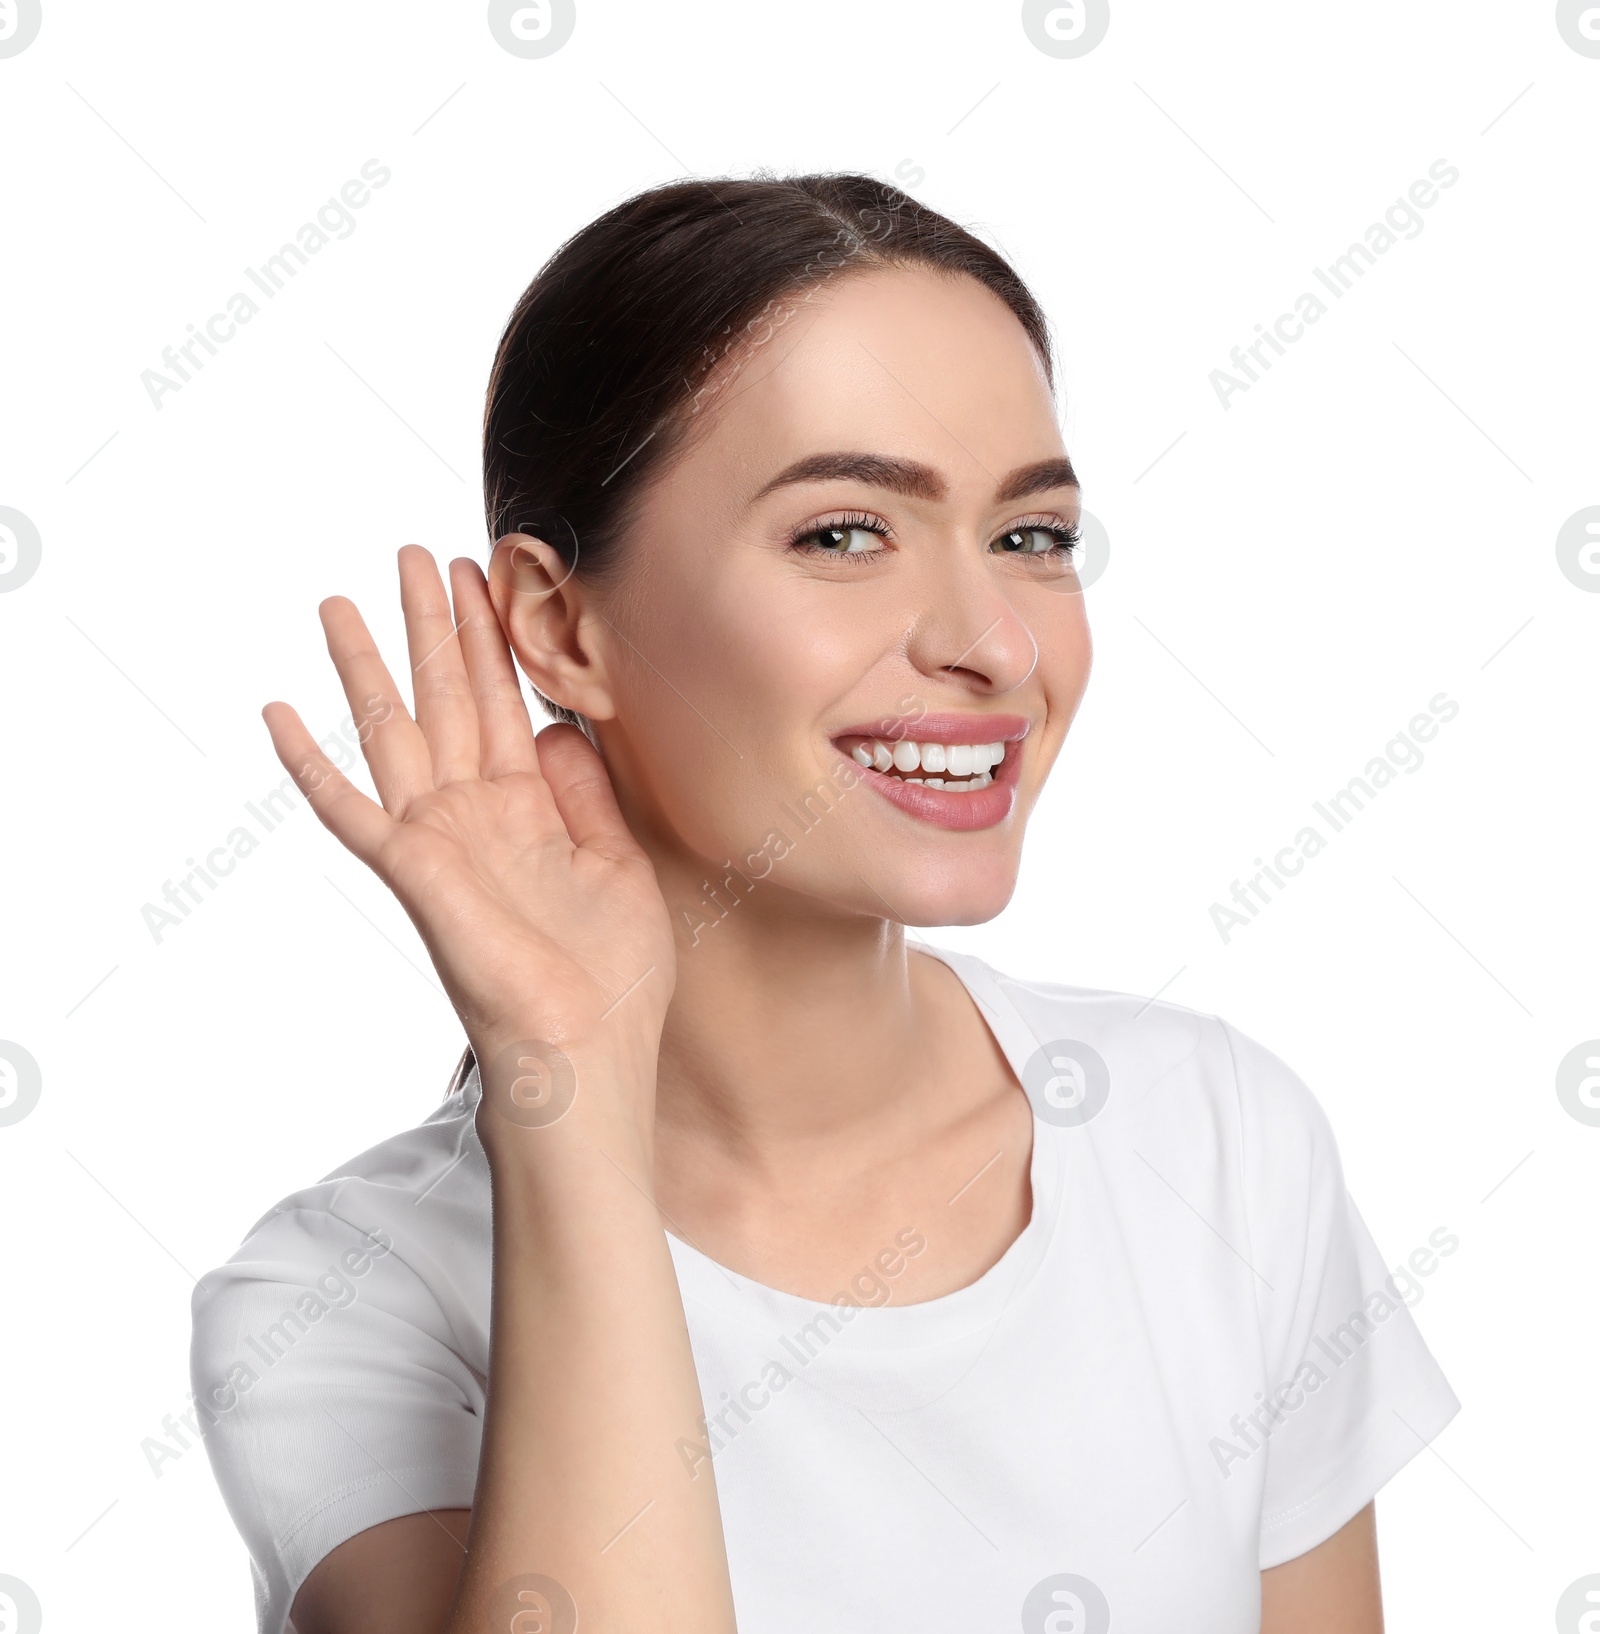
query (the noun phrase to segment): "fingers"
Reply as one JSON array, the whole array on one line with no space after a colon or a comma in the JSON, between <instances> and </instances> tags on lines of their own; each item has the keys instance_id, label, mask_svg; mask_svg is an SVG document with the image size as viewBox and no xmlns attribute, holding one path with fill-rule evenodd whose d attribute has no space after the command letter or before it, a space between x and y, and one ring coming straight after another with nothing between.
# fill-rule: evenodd
<instances>
[{"instance_id":1,"label":"fingers","mask_svg":"<svg viewBox=\"0 0 1600 1634\"><path fill-rule=\"evenodd\" d=\"M431 758L426 740L406 708L393 679L355 605L344 597L325 600L319 609L329 651L354 717L367 727L362 747L383 806L390 814L399 815L413 796L434 787Z\"/></svg>"},{"instance_id":2,"label":"fingers","mask_svg":"<svg viewBox=\"0 0 1600 1634\"><path fill-rule=\"evenodd\" d=\"M268 704L262 713L280 761L291 774L320 821L359 859L371 865L395 823L383 808L351 784L323 753L294 709L281 701Z\"/></svg>"},{"instance_id":3,"label":"fingers","mask_svg":"<svg viewBox=\"0 0 1600 1634\"><path fill-rule=\"evenodd\" d=\"M539 731L536 741L540 765L570 838L577 845L613 857L638 854L640 849L618 806L611 781L599 754L578 727L558 722Z\"/></svg>"},{"instance_id":4,"label":"fingers","mask_svg":"<svg viewBox=\"0 0 1600 1634\"><path fill-rule=\"evenodd\" d=\"M457 623L432 555L421 546L407 545L399 551L399 577L412 673L416 720L429 749L434 784L438 785L479 776L479 719L458 635Z\"/></svg>"},{"instance_id":5,"label":"fingers","mask_svg":"<svg viewBox=\"0 0 1600 1634\"><path fill-rule=\"evenodd\" d=\"M483 572L469 559L458 558L449 565L459 642L476 710L480 775L490 779L513 773L538 773L540 768L534 735L519 676L489 594Z\"/></svg>"}]
</instances>

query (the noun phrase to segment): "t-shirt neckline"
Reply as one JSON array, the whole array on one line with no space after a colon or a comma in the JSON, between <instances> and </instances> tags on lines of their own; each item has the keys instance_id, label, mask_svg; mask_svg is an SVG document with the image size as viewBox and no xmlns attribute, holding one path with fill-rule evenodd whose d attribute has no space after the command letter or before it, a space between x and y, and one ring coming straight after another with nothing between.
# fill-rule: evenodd
<instances>
[{"instance_id":1,"label":"t-shirt neckline","mask_svg":"<svg viewBox=\"0 0 1600 1634\"><path fill-rule=\"evenodd\" d=\"M683 1298L759 1329L796 1331L816 1321L820 1312L836 1313L843 1327L829 1340L832 1347L859 1349L909 1348L944 1343L990 1326L1019 1297L1043 1260L1059 1215L1062 1184L1060 1142L1051 1138L1054 1129L1034 1115L1029 1173L1032 1201L1029 1219L996 1263L971 1283L948 1294L912 1304L852 1305L814 1301L763 1284L722 1265L669 1230L668 1238ZM1026 1084L1025 1065L1039 1044L987 965L975 957L908 940L908 948L938 958L954 972L972 998L1020 1084Z\"/></svg>"}]
</instances>

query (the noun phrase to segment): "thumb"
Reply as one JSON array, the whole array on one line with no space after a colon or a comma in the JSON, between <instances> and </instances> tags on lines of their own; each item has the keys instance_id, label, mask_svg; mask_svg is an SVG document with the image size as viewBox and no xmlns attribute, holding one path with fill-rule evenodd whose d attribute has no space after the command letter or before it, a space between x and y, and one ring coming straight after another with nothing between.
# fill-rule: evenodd
<instances>
[{"instance_id":1,"label":"thumb","mask_svg":"<svg viewBox=\"0 0 1600 1634\"><path fill-rule=\"evenodd\" d=\"M555 801L560 816L574 844L611 858L634 857L642 851L621 813L608 772L597 750L579 728L563 721L540 730L535 740L541 771Z\"/></svg>"}]
</instances>

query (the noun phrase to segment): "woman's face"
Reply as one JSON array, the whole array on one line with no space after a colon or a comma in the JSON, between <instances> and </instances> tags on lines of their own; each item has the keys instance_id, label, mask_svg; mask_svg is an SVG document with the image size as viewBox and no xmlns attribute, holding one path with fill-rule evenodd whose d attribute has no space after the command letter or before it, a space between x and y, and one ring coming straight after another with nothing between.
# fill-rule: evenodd
<instances>
[{"instance_id":1,"label":"woman's face","mask_svg":"<svg viewBox=\"0 0 1600 1634\"><path fill-rule=\"evenodd\" d=\"M1024 825L1085 689L1092 652L1080 584L1058 540L1078 517L1079 499L1040 362L1017 318L976 280L896 267L840 277L776 320L770 336L725 361L697 402L694 435L646 491L613 590L580 592L603 694L584 699L631 825L655 858L673 917L714 921L748 895L929 926L984 921L1001 910L1014 889ZM932 778L969 785L955 790L907 780Z\"/></svg>"}]
</instances>

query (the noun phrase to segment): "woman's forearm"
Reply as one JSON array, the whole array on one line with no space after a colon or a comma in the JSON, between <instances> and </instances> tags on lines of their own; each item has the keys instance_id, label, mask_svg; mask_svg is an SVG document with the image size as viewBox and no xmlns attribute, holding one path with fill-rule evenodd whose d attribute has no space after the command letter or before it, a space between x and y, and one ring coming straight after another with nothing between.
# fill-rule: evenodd
<instances>
[{"instance_id":1,"label":"woman's forearm","mask_svg":"<svg viewBox=\"0 0 1600 1634\"><path fill-rule=\"evenodd\" d=\"M476 1497L448 1629L453 1634L570 1634L576 1623L611 1634L729 1634L735 1622L713 1478L707 1469L692 1477L675 1455L678 1440L695 1437L702 1405L673 1263L653 1197L654 1090L659 1040L676 973L672 925L651 860L627 827L595 746L571 723L534 733L485 575L464 559L452 564L453 607L430 555L414 545L400 552L401 592L417 710L412 719L356 607L338 597L322 604L330 651L350 702L372 726L361 742L382 803L355 790L287 704L264 710L277 750L322 821L393 890L420 932L479 1062L483 1093L475 1118L493 1179L493 1275L488 1389Z\"/></svg>"},{"instance_id":2,"label":"woman's forearm","mask_svg":"<svg viewBox=\"0 0 1600 1634\"><path fill-rule=\"evenodd\" d=\"M490 1376L477 1492L451 1634L510 1628L520 1634L565 1634L571 1614L560 1598L568 1595L584 1626L618 1634L720 1634L735 1627L714 1479L708 1468L691 1477L675 1449L681 1438L697 1438L701 1400L672 1258L652 1193L650 1153L637 1125L622 1109L639 1097L621 1086L594 1080L638 1069L590 1063L583 1065L583 1092L569 1114L548 1127L489 1129L494 1218ZM500 1116L491 1103L479 1122Z\"/></svg>"}]
</instances>

